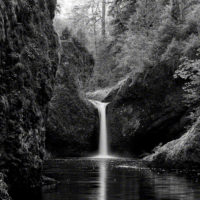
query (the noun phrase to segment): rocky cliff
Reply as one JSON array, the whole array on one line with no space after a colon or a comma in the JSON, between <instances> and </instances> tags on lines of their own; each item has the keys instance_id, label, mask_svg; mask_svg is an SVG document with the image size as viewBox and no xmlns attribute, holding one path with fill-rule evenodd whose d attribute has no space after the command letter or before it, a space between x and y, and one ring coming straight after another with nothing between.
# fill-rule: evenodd
<instances>
[{"instance_id":1,"label":"rocky cliff","mask_svg":"<svg viewBox=\"0 0 200 200\"><path fill-rule=\"evenodd\" d=\"M193 81L197 78L199 81L199 73L195 73L195 77L191 76L187 81L183 76L178 78L173 74L177 72L169 70L164 65L163 67L155 66L145 69L143 72L130 76L117 86L106 90L110 92L104 94L93 93L93 98L103 97L105 101L111 102L108 107L108 120L112 151L117 153L133 155L144 157L144 161L147 161L148 166L171 168L199 168L200 164L200 151L199 146L200 130L199 126L200 122L199 113L199 100L195 101L197 93L193 92L192 95L188 92L198 90L199 86L195 84L190 91L185 91L185 85L190 84L190 79ZM193 98L188 98L189 94ZM191 68L188 73L191 73Z\"/></svg>"},{"instance_id":2,"label":"rocky cliff","mask_svg":"<svg viewBox=\"0 0 200 200\"><path fill-rule=\"evenodd\" d=\"M195 169L193 168L199 169L200 163L200 149L199 145L200 135L200 118L198 118L191 128L181 137L178 139L170 142L157 149L155 153L151 155L144 158L145 162L146 160L150 166L155 166L171 168L171 167L176 168L184 168Z\"/></svg>"},{"instance_id":3,"label":"rocky cliff","mask_svg":"<svg viewBox=\"0 0 200 200\"><path fill-rule=\"evenodd\" d=\"M56 4L56 0L1 0L0 5L0 94L0 170L7 175L6 181L11 189L23 189L23 191L31 187L39 186L40 182L40 174L45 151L45 127L48 110L48 103L52 95L57 67L58 59L57 51L58 45L57 35L54 31L52 21Z\"/></svg>"},{"instance_id":4,"label":"rocky cliff","mask_svg":"<svg viewBox=\"0 0 200 200\"><path fill-rule=\"evenodd\" d=\"M186 124L190 123L187 117L188 111L188 107L182 102L183 98L182 81L173 79L173 72L171 72L165 67L156 67L146 69L145 71L137 74L132 77L131 76L124 81L117 90L115 88L114 92L110 92L105 99L105 101L112 101L108 109L108 116L112 150L118 152L127 151L132 153L130 154L140 155L149 153L157 146L178 138L184 133Z\"/></svg>"},{"instance_id":5,"label":"rocky cliff","mask_svg":"<svg viewBox=\"0 0 200 200\"><path fill-rule=\"evenodd\" d=\"M97 148L97 116L98 116L92 105L87 100L84 93L84 89L86 86L93 70L94 62L93 57L88 52L70 33L66 28L61 37L61 54L60 65L56 77L56 85L53 97L50 104L50 114L48 119L47 136L46 146L49 152L53 154L53 156L57 157L80 156L87 155Z\"/></svg>"}]
</instances>

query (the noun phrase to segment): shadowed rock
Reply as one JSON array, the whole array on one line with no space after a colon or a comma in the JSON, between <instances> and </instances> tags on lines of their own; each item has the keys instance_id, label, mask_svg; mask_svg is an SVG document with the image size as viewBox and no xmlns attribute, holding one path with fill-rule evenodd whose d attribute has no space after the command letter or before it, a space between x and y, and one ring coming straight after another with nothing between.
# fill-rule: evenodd
<instances>
[{"instance_id":1,"label":"shadowed rock","mask_svg":"<svg viewBox=\"0 0 200 200\"><path fill-rule=\"evenodd\" d=\"M58 39L53 27L52 22L56 5L56 0L34 0L30 1L22 0L1 0L0 5L0 94L0 170L6 171L7 179L11 189L15 188L24 189L39 186L41 182L40 176L42 164L45 152L45 128L48 109L48 103L52 96L58 60L57 50L58 46Z\"/></svg>"},{"instance_id":2,"label":"shadowed rock","mask_svg":"<svg viewBox=\"0 0 200 200\"><path fill-rule=\"evenodd\" d=\"M144 160L150 162L149 164L155 166L165 167L172 168L198 168L199 170L200 162L200 148L199 144L200 138L200 118L198 118L194 125L181 137L179 139L172 141L157 149L157 151L153 154L144 158Z\"/></svg>"}]
</instances>

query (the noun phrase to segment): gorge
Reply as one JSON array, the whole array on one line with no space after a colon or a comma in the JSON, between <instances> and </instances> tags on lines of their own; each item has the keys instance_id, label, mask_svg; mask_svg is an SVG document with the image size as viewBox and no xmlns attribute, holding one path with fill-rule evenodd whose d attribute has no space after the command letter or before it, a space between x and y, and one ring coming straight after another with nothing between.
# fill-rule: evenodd
<instances>
[{"instance_id":1,"label":"gorge","mask_svg":"<svg viewBox=\"0 0 200 200\"><path fill-rule=\"evenodd\" d=\"M65 1L47 0L0 0L0 199L5 200L32 199L36 200L85 199L113 200L117 199L132 200L143 200L147 199L158 200L199 200L200 132L200 106L199 102L200 92L200 42L199 38L200 28L200 1L171 0L151 1L142 0L82 1L74 1L74 8L70 11L63 10ZM120 155L115 159L112 155Z\"/></svg>"}]
</instances>

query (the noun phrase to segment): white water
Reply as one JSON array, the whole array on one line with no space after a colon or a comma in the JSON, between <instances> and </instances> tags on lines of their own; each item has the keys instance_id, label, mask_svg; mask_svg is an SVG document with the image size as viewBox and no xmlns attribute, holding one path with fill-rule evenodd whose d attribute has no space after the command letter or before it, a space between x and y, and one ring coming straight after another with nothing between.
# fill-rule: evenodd
<instances>
[{"instance_id":1,"label":"white water","mask_svg":"<svg viewBox=\"0 0 200 200\"><path fill-rule=\"evenodd\" d=\"M108 151L108 144L107 133L107 129L106 112L106 108L109 103L105 103L94 100L88 100L98 109L100 120L100 130L99 147L99 154L95 157L102 158L108 158L110 157Z\"/></svg>"}]
</instances>

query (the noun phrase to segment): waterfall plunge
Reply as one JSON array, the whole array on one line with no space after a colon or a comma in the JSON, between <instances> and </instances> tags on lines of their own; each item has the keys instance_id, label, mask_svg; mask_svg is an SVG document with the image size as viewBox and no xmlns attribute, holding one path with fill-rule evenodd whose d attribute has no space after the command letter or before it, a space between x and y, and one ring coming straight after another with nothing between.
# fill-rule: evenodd
<instances>
[{"instance_id":1,"label":"waterfall plunge","mask_svg":"<svg viewBox=\"0 0 200 200\"><path fill-rule=\"evenodd\" d=\"M99 153L97 157L102 158L108 158L110 157L108 153L108 145L107 134L107 130L106 113L106 108L109 103L105 103L94 100L88 100L98 109L100 121L100 130L99 147Z\"/></svg>"}]
</instances>

